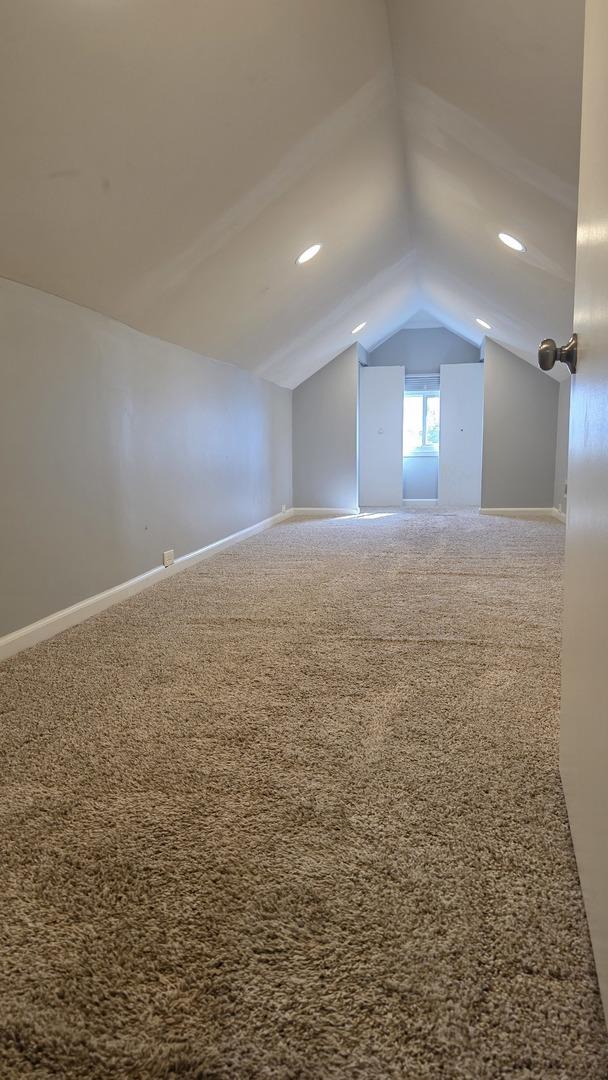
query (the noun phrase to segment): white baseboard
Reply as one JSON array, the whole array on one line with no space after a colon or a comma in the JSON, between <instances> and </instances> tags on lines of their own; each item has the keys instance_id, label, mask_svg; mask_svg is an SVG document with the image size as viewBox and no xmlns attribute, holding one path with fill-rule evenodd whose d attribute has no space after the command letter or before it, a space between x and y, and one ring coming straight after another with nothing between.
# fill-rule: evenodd
<instances>
[{"instance_id":1,"label":"white baseboard","mask_svg":"<svg viewBox=\"0 0 608 1080\"><path fill-rule=\"evenodd\" d=\"M291 509L275 515L197 550L180 557L169 567L160 565L138 576L50 615L32 624L0 637L0 661L7 659L20 651L52 637L67 629L163 580L189 567L250 536L268 529L274 525L291 517L293 513Z\"/></svg>"},{"instance_id":2,"label":"white baseboard","mask_svg":"<svg viewBox=\"0 0 608 1080\"><path fill-rule=\"evenodd\" d=\"M360 513L360 507L349 508L323 507L294 507L291 511L292 516L354 516Z\"/></svg>"},{"instance_id":3,"label":"white baseboard","mask_svg":"<svg viewBox=\"0 0 608 1080\"><path fill-rule=\"evenodd\" d=\"M552 512L554 517L555 517L560 521L565 524L567 520L566 514L562 511L557 508L553 508Z\"/></svg>"},{"instance_id":4,"label":"white baseboard","mask_svg":"<svg viewBox=\"0 0 608 1080\"><path fill-rule=\"evenodd\" d=\"M479 508L479 513L483 515L496 516L524 516L534 514L552 517L557 517L561 520L565 521L565 516L559 511L552 507L515 507L485 508Z\"/></svg>"}]
</instances>

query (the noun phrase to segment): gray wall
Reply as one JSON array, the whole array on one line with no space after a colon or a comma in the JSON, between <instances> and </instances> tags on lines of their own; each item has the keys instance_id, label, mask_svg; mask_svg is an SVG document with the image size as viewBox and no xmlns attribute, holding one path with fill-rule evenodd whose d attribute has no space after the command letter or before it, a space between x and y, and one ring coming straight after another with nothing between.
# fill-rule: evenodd
<instances>
[{"instance_id":1,"label":"gray wall","mask_svg":"<svg viewBox=\"0 0 608 1080\"><path fill-rule=\"evenodd\" d=\"M419 456L410 455L403 458L403 497L407 499L419 500L436 499L438 494L438 483L439 461L438 455L431 455L423 454Z\"/></svg>"},{"instance_id":2,"label":"gray wall","mask_svg":"<svg viewBox=\"0 0 608 1080\"><path fill-rule=\"evenodd\" d=\"M570 402L571 382L570 377L559 384L559 396L557 430L554 499L554 506L559 509L564 501L564 491L567 480L569 437Z\"/></svg>"},{"instance_id":3,"label":"gray wall","mask_svg":"<svg viewBox=\"0 0 608 1080\"><path fill-rule=\"evenodd\" d=\"M444 328L430 328L426 329L404 329L399 331L368 354L368 365L398 365L405 366L407 374L439 373L441 364L480 362L480 349L459 336Z\"/></svg>"},{"instance_id":4,"label":"gray wall","mask_svg":"<svg viewBox=\"0 0 608 1080\"><path fill-rule=\"evenodd\" d=\"M554 494L559 384L556 380L487 338L485 348L482 482L482 508L553 507Z\"/></svg>"},{"instance_id":5,"label":"gray wall","mask_svg":"<svg viewBox=\"0 0 608 1080\"><path fill-rule=\"evenodd\" d=\"M359 353L358 346L354 344L300 385L293 392L293 500L296 507L354 508L358 506L358 413Z\"/></svg>"},{"instance_id":6,"label":"gray wall","mask_svg":"<svg viewBox=\"0 0 608 1080\"><path fill-rule=\"evenodd\" d=\"M0 520L2 524L2 557L0 561L0 636L160 565L164 549L175 548L176 558L268 517L291 505L291 393L241 370L144 335L86 309L23 286L0 279L0 331L2 378L0 400Z\"/></svg>"}]
</instances>

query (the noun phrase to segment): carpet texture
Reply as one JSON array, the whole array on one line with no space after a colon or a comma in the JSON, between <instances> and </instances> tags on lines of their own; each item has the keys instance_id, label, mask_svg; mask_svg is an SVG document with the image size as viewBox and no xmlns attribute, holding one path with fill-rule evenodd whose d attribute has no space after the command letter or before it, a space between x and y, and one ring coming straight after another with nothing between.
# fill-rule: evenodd
<instances>
[{"instance_id":1,"label":"carpet texture","mask_svg":"<svg viewBox=\"0 0 608 1080\"><path fill-rule=\"evenodd\" d=\"M336 1078L607 1080L608 1047L558 772L559 635L563 530L559 523L436 511L307 522L294 520L252 539L5 663L1 671L0 1077L322 1080Z\"/></svg>"}]
</instances>

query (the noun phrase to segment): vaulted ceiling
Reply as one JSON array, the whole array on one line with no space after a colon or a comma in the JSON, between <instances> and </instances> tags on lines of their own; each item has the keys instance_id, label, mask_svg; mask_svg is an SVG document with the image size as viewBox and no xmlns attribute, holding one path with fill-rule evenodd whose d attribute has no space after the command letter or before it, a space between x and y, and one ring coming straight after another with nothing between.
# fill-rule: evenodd
<instances>
[{"instance_id":1,"label":"vaulted ceiling","mask_svg":"<svg viewBox=\"0 0 608 1080\"><path fill-rule=\"evenodd\" d=\"M0 275L43 289L206 355L240 365L287 386L295 386L352 341L351 329L366 320L360 341L370 349L422 309L472 341L482 340L476 316L491 324L493 337L531 361L540 336L569 337L572 317L584 0L205 0L0 0ZM522 238L528 252L516 255L497 240L501 228ZM303 267L294 262L299 252L318 240L321 253Z\"/></svg>"}]
</instances>

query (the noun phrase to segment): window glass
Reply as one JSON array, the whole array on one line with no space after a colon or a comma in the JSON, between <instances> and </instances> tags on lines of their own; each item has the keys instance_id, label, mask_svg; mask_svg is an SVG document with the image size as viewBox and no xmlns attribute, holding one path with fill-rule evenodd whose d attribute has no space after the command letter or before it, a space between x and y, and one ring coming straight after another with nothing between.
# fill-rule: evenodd
<instances>
[{"instance_id":1,"label":"window glass","mask_svg":"<svg viewBox=\"0 0 608 1080\"><path fill-rule=\"evenodd\" d=\"M417 453L438 453L439 449L440 419L440 400L438 391L406 391L404 395L403 450L403 455L408 456Z\"/></svg>"},{"instance_id":2,"label":"window glass","mask_svg":"<svg viewBox=\"0 0 608 1080\"><path fill-rule=\"evenodd\" d=\"M404 398L403 454L407 456L421 447L423 434L423 394L405 393Z\"/></svg>"},{"instance_id":3,"label":"window glass","mask_svg":"<svg viewBox=\"0 0 608 1080\"><path fill-rule=\"evenodd\" d=\"M438 393L437 395L427 395L426 410L426 422L424 434L424 445L431 446L438 451L439 447L440 411L440 401Z\"/></svg>"}]
</instances>

